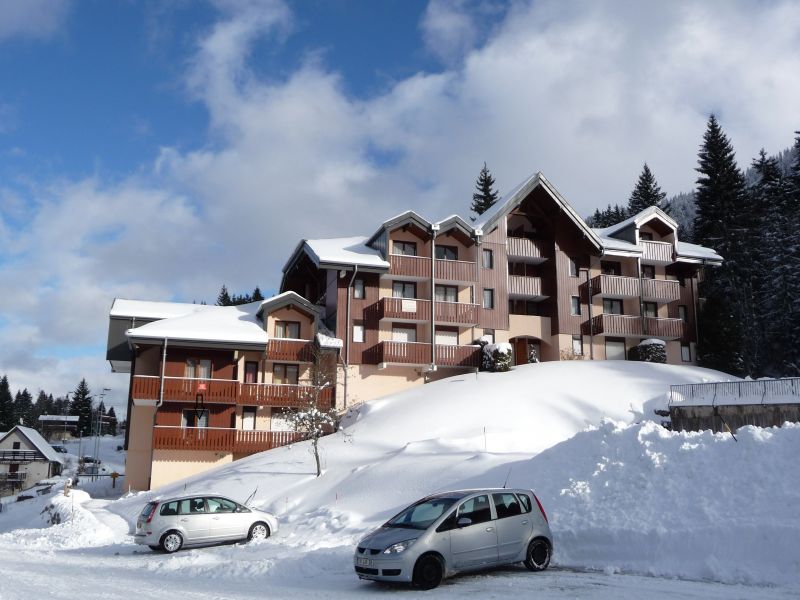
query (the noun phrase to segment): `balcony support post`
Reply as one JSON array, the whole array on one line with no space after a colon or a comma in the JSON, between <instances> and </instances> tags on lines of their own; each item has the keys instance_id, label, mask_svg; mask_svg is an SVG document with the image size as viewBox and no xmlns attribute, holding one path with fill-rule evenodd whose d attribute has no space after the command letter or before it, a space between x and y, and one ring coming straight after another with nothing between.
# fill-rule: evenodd
<instances>
[{"instance_id":1,"label":"balcony support post","mask_svg":"<svg viewBox=\"0 0 800 600\"><path fill-rule=\"evenodd\" d=\"M436 331L435 327L436 305L435 291L436 279L435 267L436 261L436 234L439 229L439 225L435 223L431 225L431 363L430 372L434 371L436 367Z\"/></svg>"},{"instance_id":2,"label":"balcony support post","mask_svg":"<svg viewBox=\"0 0 800 600\"><path fill-rule=\"evenodd\" d=\"M637 256L637 268L639 283L639 299L641 323L641 330L644 337L647 337L647 332L644 308L644 302L643 298L644 290L641 256Z\"/></svg>"}]
</instances>

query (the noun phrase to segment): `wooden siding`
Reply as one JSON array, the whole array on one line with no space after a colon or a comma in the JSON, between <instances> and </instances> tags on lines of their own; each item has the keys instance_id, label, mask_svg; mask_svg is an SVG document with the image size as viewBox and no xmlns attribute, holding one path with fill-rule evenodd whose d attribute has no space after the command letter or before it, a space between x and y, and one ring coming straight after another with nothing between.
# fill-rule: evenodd
<instances>
[{"instance_id":1,"label":"wooden siding","mask_svg":"<svg viewBox=\"0 0 800 600\"><path fill-rule=\"evenodd\" d=\"M639 279L634 277L628 277L612 275L600 275L591 279L590 283L593 295L599 295L604 297L625 298L639 297L640 293Z\"/></svg>"},{"instance_id":2,"label":"wooden siding","mask_svg":"<svg viewBox=\"0 0 800 600\"><path fill-rule=\"evenodd\" d=\"M474 282L477 280L476 263L471 261L451 260L436 259L435 264L435 278L437 282Z\"/></svg>"},{"instance_id":3,"label":"wooden siding","mask_svg":"<svg viewBox=\"0 0 800 600\"><path fill-rule=\"evenodd\" d=\"M506 253L506 222L504 218L494 230L484 237L479 248L479 257L477 270L478 276L478 282L475 289L475 300L480 306L478 313L478 325L485 329L507 330L509 326L508 297L508 259ZM494 289L495 309L486 309L482 307L484 289ZM494 263L492 269L483 268L480 255L483 249L492 250Z\"/></svg>"},{"instance_id":4,"label":"wooden siding","mask_svg":"<svg viewBox=\"0 0 800 600\"><path fill-rule=\"evenodd\" d=\"M311 362L313 354L313 342L306 340L297 340L273 338L269 340L267 350L267 360L282 362Z\"/></svg>"},{"instance_id":5,"label":"wooden siding","mask_svg":"<svg viewBox=\"0 0 800 600\"><path fill-rule=\"evenodd\" d=\"M408 277L418 279L429 279L431 274L431 259L428 257L399 255L393 254L389 256L390 268L390 274L394 276Z\"/></svg>"},{"instance_id":6,"label":"wooden siding","mask_svg":"<svg viewBox=\"0 0 800 600\"><path fill-rule=\"evenodd\" d=\"M509 258L522 259L543 259L547 256L543 251L543 242L526 238L512 237L508 237L506 241L506 250Z\"/></svg>"},{"instance_id":7,"label":"wooden siding","mask_svg":"<svg viewBox=\"0 0 800 600\"><path fill-rule=\"evenodd\" d=\"M642 261L648 263L668 264L673 262L673 244L666 242L649 241L640 240L643 250Z\"/></svg>"},{"instance_id":8,"label":"wooden siding","mask_svg":"<svg viewBox=\"0 0 800 600\"><path fill-rule=\"evenodd\" d=\"M680 285L678 281L661 279L642 279L642 295L644 300L649 301L665 302L669 303L680 299Z\"/></svg>"}]
</instances>

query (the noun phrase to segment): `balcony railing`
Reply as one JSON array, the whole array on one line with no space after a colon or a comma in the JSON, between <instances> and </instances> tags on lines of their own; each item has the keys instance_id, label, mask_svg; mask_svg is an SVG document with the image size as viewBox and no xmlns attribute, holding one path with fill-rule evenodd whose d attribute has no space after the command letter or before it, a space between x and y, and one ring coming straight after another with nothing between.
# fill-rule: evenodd
<instances>
[{"instance_id":1,"label":"balcony railing","mask_svg":"<svg viewBox=\"0 0 800 600\"><path fill-rule=\"evenodd\" d=\"M160 450L180 450L226 452L249 454L264 451L299 441L306 437L303 433L284 431L265 431L243 430L227 428L199 428L156 426L153 430L153 448Z\"/></svg>"},{"instance_id":2,"label":"balcony railing","mask_svg":"<svg viewBox=\"0 0 800 600\"><path fill-rule=\"evenodd\" d=\"M32 450L10 449L0 450L0 463L9 464L17 464L28 463L36 460L39 455L38 451Z\"/></svg>"},{"instance_id":3,"label":"balcony railing","mask_svg":"<svg viewBox=\"0 0 800 600\"><path fill-rule=\"evenodd\" d=\"M640 241L643 248L643 253L642 258L643 262L663 264L669 264L673 262L673 245L668 242L645 241Z\"/></svg>"},{"instance_id":4,"label":"balcony railing","mask_svg":"<svg viewBox=\"0 0 800 600\"><path fill-rule=\"evenodd\" d=\"M511 237L507 237L507 255L509 258L522 259L544 259L541 242L536 241L525 238Z\"/></svg>"},{"instance_id":5,"label":"balcony railing","mask_svg":"<svg viewBox=\"0 0 800 600\"><path fill-rule=\"evenodd\" d=\"M672 302L680 299L680 286L679 282L674 280L654 279L642 279L643 299L661 302Z\"/></svg>"},{"instance_id":6,"label":"balcony railing","mask_svg":"<svg viewBox=\"0 0 800 600\"><path fill-rule=\"evenodd\" d=\"M400 321L430 321L430 300L399 298L387 298L380 299L378 306L378 318ZM436 323L456 324L464 326L472 326L477 324L478 304L452 302L436 301Z\"/></svg>"},{"instance_id":7,"label":"balcony railing","mask_svg":"<svg viewBox=\"0 0 800 600\"><path fill-rule=\"evenodd\" d=\"M612 275L600 275L591 279L590 282L592 295L597 295L621 298L630 298L639 296L640 287L638 278Z\"/></svg>"},{"instance_id":8,"label":"balcony railing","mask_svg":"<svg viewBox=\"0 0 800 600\"><path fill-rule=\"evenodd\" d=\"M27 472L9 472L0 474L0 480L9 483L20 483L25 481L27 477Z\"/></svg>"},{"instance_id":9,"label":"balcony railing","mask_svg":"<svg viewBox=\"0 0 800 600\"><path fill-rule=\"evenodd\" d=\"M509 288L508 292L510 296L525 297L537 297L542 295L541 277L536 277L509 275Z\"/></svg>"},{"instance_id":10,"label":"balcony railing","mask_svg":"<svg viewBox=\"0 0 800 600\"><path fill-rule=\"evenodd\" d=\"M430 268L431 262L430 258L417 256L400 255L392 254L390 257L390 274L420 279L430 279Z\"/></svg>"},{"instance_id":11,"label":"balcony railing","mask_svg":"<svg viewBox=\"0 0 800 600\"><path fill-rule=\"evenodd\" d=\"M175 402L195 402L198 394L203 394L203 402L209 404L233 404L253 406L297 407L305 403L305 398L314 390L311 386L303 385L260 383L243 383L233 380L199 379L165 377L163 400ZM133 393L134 400L158 400L160 396L160 376L133 376ZM331 407L334 396L334 388L326 388L320 392L319 407Z\"/></svg>"},{"instance_id":12,"label":"balcony railing","mask_svg":"<svg viewBox=\"0 0 800 600\"><path fill-rule=\"evenodd\" d=\"M588 321L583 324L583 333L596 335L626 337L651 337L665 339L679 339L683 333L684 323L681 319L667 318L642 317L630 315L600 314L591 320L591 329Z\"/></svg>"},{"instance_id":13,"label":"balcony railing","mask_svg":"<svg viewBox=\"0 0 800 600\"><path fill-rule=\"evenodd\" d=\"M309 340L273 338L269 340L267 348L267 360L274 361L311 362L313 358L313 343Z\"/></svg>"},{"instance_id":14,"label":"balcony railing","mask_svg":"<svg viewBox=\"0 0 800 600\"><path fill-rule=\"evenodd\" d=\"M418 365L426 365L431 363L431 343L382 341L372 349L370 362L393 364ZM436 364L441 366L478 367L480 362L480 346L464 346L436 344Z\"/></svg>"},{"instance_id":15,"label":"balcony railing","mask_svg":"<svg viewBox=\"0 0 800 600\"><path fill-rule=\"evenodd\" d=\"M462 281L473 282L477 281L477 274L476 263L471 261L464 261L437 259L435 267L435 277L437 281Z\"/></svg>"}]
</instances>

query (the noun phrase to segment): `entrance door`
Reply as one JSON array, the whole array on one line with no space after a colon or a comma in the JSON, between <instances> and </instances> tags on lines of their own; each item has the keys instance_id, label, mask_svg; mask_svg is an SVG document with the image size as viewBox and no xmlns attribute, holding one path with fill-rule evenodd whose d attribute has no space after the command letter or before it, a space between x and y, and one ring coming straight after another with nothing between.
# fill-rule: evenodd
<instances>
[{"instance_id":1,"label":"entrance door","mask_svg":"<svg viewBox=\"0 0 800 600\"><path fill-rule=\"evenodd\" d=\"M256 430L256 407L243 407L242 412L242 430Z\"/></svg>"},{"instance_id":2,"label":"entrance door","mask_svg":"<svg viewBox=\"0 0 800 600\"><path fill-rule=\"evenodd\" d=\"M248 361L245 364L245 376L244 383L253 384L257 382L258 362Z\"/></svg>"},{"instance_id":3,"label":"entrance door","mask_svg":"<svg viewBox=\"0 0 800 600\"><path fill-rule=\"evenodd\" d=\"M607 339L605 344L606 348L606 360L625 360L626 358L625 340L613 340Z\"/></svg>"}]
</instances>

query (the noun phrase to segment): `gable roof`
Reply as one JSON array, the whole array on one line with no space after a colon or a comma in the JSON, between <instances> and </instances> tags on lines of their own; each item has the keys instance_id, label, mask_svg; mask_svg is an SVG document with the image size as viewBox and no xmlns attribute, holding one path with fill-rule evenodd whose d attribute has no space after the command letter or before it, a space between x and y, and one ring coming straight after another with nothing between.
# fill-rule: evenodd
<instances>
[{"instance_id":1,"label":"gable roof","mask_svg":"<svg viewBox=\"0 0 800 600\"><path fill-rule=\"evenodd\" d=\"M613 238L613 234L625 229L633 224L638 228L647 222L653 219L658 219L662 221L675 231L678 229L678 224L668 215L661 209L656 206L651 206L644 209L638 213L618 223L603 229L603 235Z\"/></svg>"},{"instance_id":2,"label":"gable roof","mask_svg":"<svg viewBox=\"0 0 800 600\"><path fill-rule=\"evenodd\" d=\"M144 319L161 319L175 317L202 311L211 308L207 305L188 303L158 301L146 301L115 298L109 313L109 317L132 317Z\"/></svg>"},{"instance_id":3,"label":"gable roof","mask_svg":"<svg viewBox=\"0 0 800 600\"><path fill-rule=\"evenodd\" d=\"M293 291L287 291L271 297L262 301L256 315L263 319L263 314L272 312L286 306L294 305L298 305L306 310L312 316L316 319L319 314L319 307L315 305L300 295Z\"/></svg>"},{"instance_id":4,"label":"gable roof","mask_svg":"<svg viewBox=\"0 0 800 600\"><path fill-rule=\"evenodd\" d=\"M64 460L60 457L45 439L34 429L20 425L17 425L8 432L0 436L0 442L10 436L16 431L26 438L34 448L43 455L46 460L63 464Z\"/></svg>"},{"instance_id":5,"label":"gable roof","mask_svg":"<svg viewBox=\"0 0 800 600\"><path fill-rule=\"evenodd\" d=\"M284 277L294 263L304 254L319 268L326 269L351 268L357 266L363 270L383 272L388 270L390 266L388 262L383 259L379 251L366 245L367 238L362 236L354 237L315 239L302 239L282 269Z\"/></svg>"}]
</instances>

